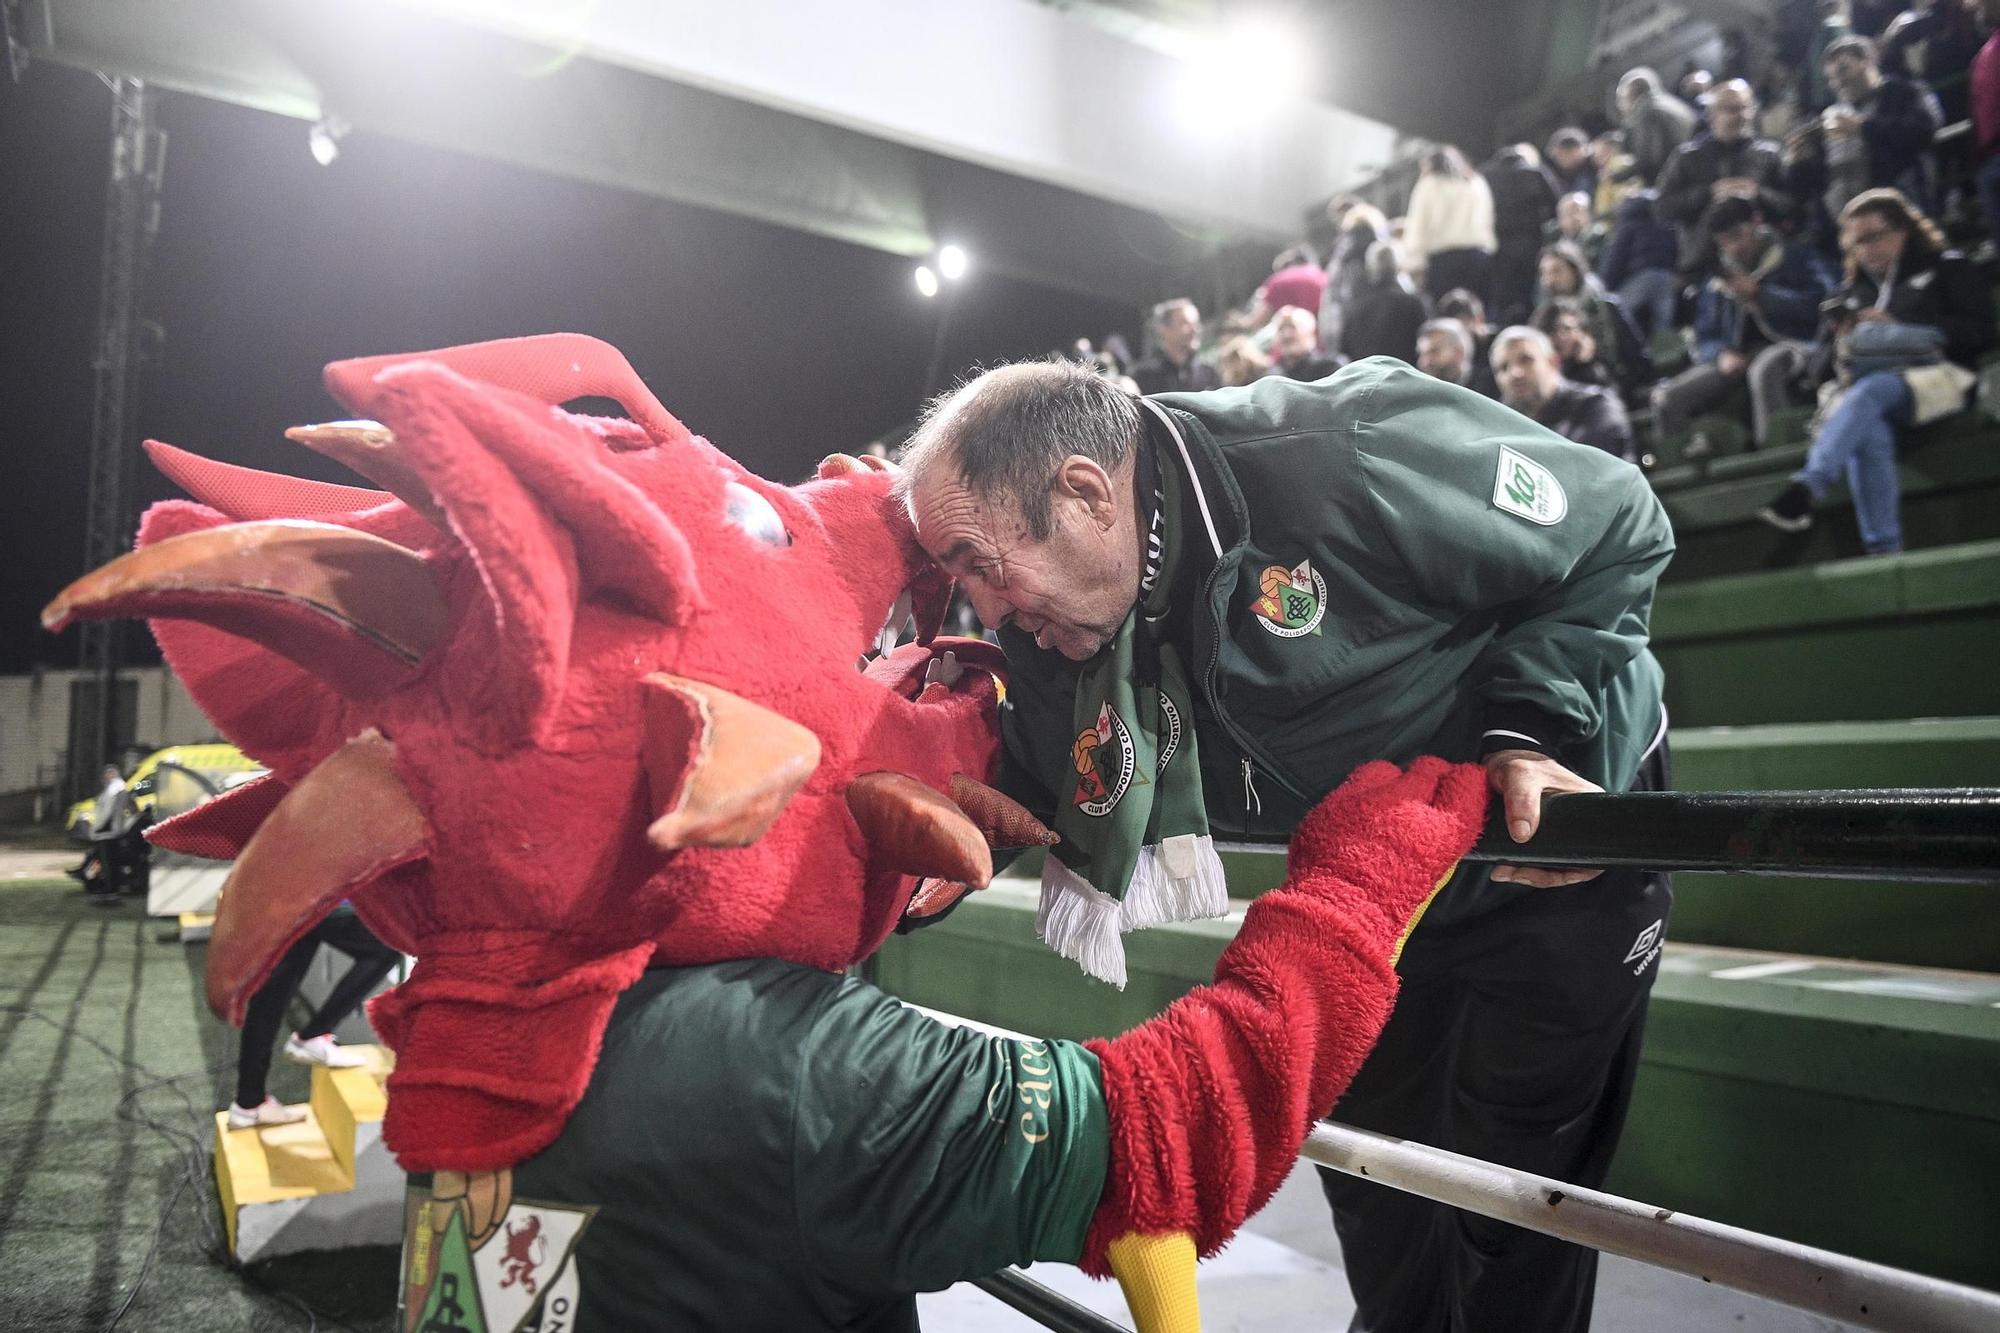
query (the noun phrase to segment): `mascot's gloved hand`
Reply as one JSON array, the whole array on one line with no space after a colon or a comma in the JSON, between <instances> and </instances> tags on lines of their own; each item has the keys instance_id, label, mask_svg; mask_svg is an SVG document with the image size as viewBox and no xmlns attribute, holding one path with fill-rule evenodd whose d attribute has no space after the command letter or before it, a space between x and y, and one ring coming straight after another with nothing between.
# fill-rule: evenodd
<instances>
[{"instance_id":1,"label":"mascot's gloved hand","mask_svg":"<svg viewBox=\"0 0 2000 1333\"><path fill-rule=\"evenodd\" d=\"M1080 1265L1104 1276L1130 1234L1190 1233L1201 1256L1210 1256L1268 1199L1290 1170L1312 1121L1334 1104L1372 1047L1389 1015L1398 984L1392 963L1409 924L1481 831L1489 796L1483 769L1426 757L1404 772L1383 761L1364 766L1311 813L1293 836L1286 882L1259 898L1217 965L1214 983L1187 994L1157 1018L1114 1040L1094 1042L1112 1123L1111 1166Z\"/></svg>"}]
</instances>

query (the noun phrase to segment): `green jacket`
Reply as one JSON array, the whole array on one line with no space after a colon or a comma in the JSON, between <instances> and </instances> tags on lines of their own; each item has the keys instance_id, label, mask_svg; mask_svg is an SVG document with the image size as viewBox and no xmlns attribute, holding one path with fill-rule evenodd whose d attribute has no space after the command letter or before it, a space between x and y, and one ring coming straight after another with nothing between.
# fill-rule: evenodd
<instances>
[{"instance_id":1,"label":"green jacket","mask_svg":"<svg viewBox=\"0 0 2000 1333\"><path fill-rule=\"evenodd\" d=\"M649 971L617 1001L588 1090L555 1143L513 1170L513 1208L477 1262L461 1261L451 1296L467 1316L448 1327L510 1328L508 1298L527 1303L513 1277L533 1278L527 1294L564 1304L565 1326L583 1330L838 1330L901 1333L917 1328L913 1294L1035 1260L1076 1261L1105 1182L1110 1128L1096 1055L1073 1043L1003 1038L940 1023L857 980L777 960L758 959ZM573 1210L587 1211L569 1276L557 1226ZM510 1251L528 1262L496 1273ZM430 1197L423 1180L411 1209ZM542 1249L519 1240L539 1231Z\"/></svg>"},{"instance_id":2,"label":"green jacket","mask_svg":"<svg viewBox=\"0 0 2000 1333\"><path fill-rule=\"evenodd\" d=\"M1178 607L1166 626L1190 664L1208 815L1218 837L1283 838L1308 808L1362 763L1381 757L1403 764L1425 752L1465 761L1497 748L1539 748L1611 791L1627 788L1664 725L1661 670L1645 646L1654 585L1674 550L1668 520L1640 470L1597 449L1571 443L1498 403L1385 358L1369 358L1313 384L1267 378L1247 387L1146 398L1148 447L1185 480L1177 553L1169 553ZM1465 915L1524 890L1463 872L1425 915L1427 925ZM1064 668L1024 635L1004 631L1000 640L1023 681ZM1035 809L1052 809L1052 796L1010 755L1006 783Z\"/></svg>"}]
</instances>

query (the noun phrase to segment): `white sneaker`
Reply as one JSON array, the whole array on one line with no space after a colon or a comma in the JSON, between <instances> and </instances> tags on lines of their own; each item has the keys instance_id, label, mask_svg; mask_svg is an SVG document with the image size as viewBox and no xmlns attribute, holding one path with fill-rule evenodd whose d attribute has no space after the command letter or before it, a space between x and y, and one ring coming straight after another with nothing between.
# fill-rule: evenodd
<instances>
[{"instance_id":1,"label":"white sneaker","mask_svg":"<svg viewBox=\"0 0 2000 1333\"><path fill-rule=\"evenodd\" d=\"M268 1097L255 1108L246 1108L233 1104L228 1108L227 1121L229 1128L233 1130L257 1128L297 1123L307 1119L307 1109L302 1106L291 1106L281 1103L274 1097Z\"/></svg>"},{"instance_id":2,"label":"white sneaker","mask_svg":"<svg viewBox=\"0 0 2000 1333\"><path fill-rule=\"evenodd\" d=\"M354 1068L364 1066L367 1058L361 1053L342 1049L331 1033L303 1040L294 1032L286 1041L284 1053L287 1058L297 1063L324 1066L330 1068Z\"/></svg>"}]
</instances>

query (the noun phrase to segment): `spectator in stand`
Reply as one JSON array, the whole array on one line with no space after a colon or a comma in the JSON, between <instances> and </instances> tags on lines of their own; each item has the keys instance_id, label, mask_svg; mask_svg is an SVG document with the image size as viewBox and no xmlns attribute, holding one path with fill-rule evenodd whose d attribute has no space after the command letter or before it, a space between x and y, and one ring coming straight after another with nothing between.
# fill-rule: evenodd
<instances>
[{"instance_id":1,"label":"spectator in stand","mask_svg":"<svg viewBox=\"0 0 2000 1333\"><path fill-rule=\"evenodd\" d=\"M1599 165L1592 157L1589 138L1579 127L1569 126L1556 131L1546 143L1546 160L1549 173L1559 196L1579 192L1593 196L1599 184Z\"/></svg>"},{"instance_id":2,"label":"spectator in stand","mask_svg":"<svg viewBox=\"0 0 2000 1333\"><path fill-rule=\"evenodd\" d=\"M1504 404L1572 441L1596 447L1632 463L1639 461L1626 411L1616 397L1605 389L1574 384L1562 378L1558 355L1547 336L1533 328L1518 326L1503 329L1494 341L1492 367Z\"/></svg>"},{"instance_id":3,"label":"spectator in stand","mask_svg":"<svg viewBox=\"0 0 2000 1333\"><path fill-rule=\"evenodd\" d=\"M1547 243L1566 240L1576 244L1594 265L1605 234L1597 227L1588 195L1578 192L1565 195L1558 199L1556 216L1545 233Z\"/></svg>"},{"instance_id":4,"label":"spectator in stand","mask_svg":"<svg viewBox=\"0 0 2000 1333\"><path fill-rule=\"evenodd\" d=\"M1247 335L1236 335L1223 342L1217 353L1217 364L1223 386L1238 387L1249 384L1264 376L1270 369L1272 359Z\"/></svg>"},{"instance_id":5,"label":"spectator in stand","mask_svg":"<svg viewBox=\"0 0 2000 1333\"><path fill-rule=\"evenodd\" d=\"M1697 116L1687 104L1664 89L1658 73L1644 66L1629 70L1618 82L1615 98L1621 119L1625 150L1633 159L1633 171L1644 184L1654 186L1674 151L1694 133Z\"/></svg>"},{"instance_id":6,"label":"spectator in stand","mask_svg":"<svg viewBox=\"0 0 2000 1333\"><path fill-rule=\"evenodd\" d=\"M1532 306L1537 259L1542 245L1544 228L1555 214L1556 189L1531 144L1508 145L1481 169L1493 197L1496 241L1491 292L1485 297L1503 322L1521 319Z\"/></svg>"},{"instance_id":7,"label":"spectator in stand","mask_svg":"<svg viewBox=\"0 0 2000 1333\"><path fill-rule=\"evenodd\" d=\"M1921 81L1939 97L1943 123L1954 123L1965 118L1969 108L1964 76L1986 36L1978 11L1977 0L1914 0L1912 6L1893 20L1879 37L1879 66L1886 75Z\"/></svg>"},{"instance_id":8,"label":"spectator in stand","mask_svg":"<svg viewBox=\"0 0 2000 1333\"><path fill-rule=\"evenodd\" d=\"M1176 391L1198 391L1220 387L1221 379L1215 367L1200 360L1196 355L1201 339L1202 327L1199 309L1188 298L1174 298L1153 307L1151 323L1154 346L1152 355L1130 367L1130 375L1142 394Z\"/></svg>"},{"instance_id":9,"label":"spectator in stand","mask_svg":"<svg viewBox=\"0 0 2000 1333\"><path fill-rule=\"evenodd\" d=\"M1297 245L1279 253L1273 260L1271 275L1255 294L1258 312L1252 319L1252 325L1261 325L1278 311L1288 307L1296 307L1313 313L1319 309L1327 287L1327 275L1309 246Z\"/></svg>"},{"instance_id":10,"label":"spectator in stand","mask_svg":"<svg viewBox=\"0 0 2000 1333\"><path fill-rule=\"evenodd\" d=\"M1594 212L1600 218L1609 218L1615 215L1618 205L1633 192L1644 187L1636 178L1636 167L1630 155L1624 151L1622 132L1608 130L1591 141L1591 158L1597 171L1598 183L1594 198Z\"/></svg>"},{"instance_id":11,"label":"spectator in stand","mask_svg":"<svg viewBox=\"0 0 2000 1333\"><path fill-rule=\"evenodd\" d=\"M1404 254L1411 268L1422 272L1425 291L1434 298L1459 286L1481 293L1489 292L1495 248L1494 201L1490 186L1455 147L1442 146L1426 155L1411 193L1405 221Z\"/></svg>"},{"instance_id":12,"label":"spectator in stand","mask_svg":"<svg viewBox=\"0 0 2000 1333\"><path fill-rule=\"evenodd\" d=\"M1867 191L1849 203L1838 221L1848 275L1836 302L1854 314L1853 330L1836 340L1840 373L1826 402L1804 467L1758 515L1780 530L1799 531L1811 525L1813 505L1843 478L1853 499L1863 548L1872 555L1902 550L1897 445L1904 432L1964 410L1975 382L1978 358L1996 344L1995 317L1988 284L1967 257L1948 248L1936 224L1898 192L1884 189Z\"/></svg>"},{"instance_id":13,"label":"spectator in stand","mask_svg":"<svg viewBox=\"0 0 2000 1333\"><path fill-rule=\"evenodd\" d=\"M1852 36L1837 40L1827 47L1822 66L1836 100L1817 120L1793 132L1784 149L1791 165L1792 192L1803 198L1818 198L1825 221L1842 215L1847 203L1867 189L1894 188L1910 199L1928 198L1925 154L1942 123L1941 107L1926 86L1906 78L1882 76L1873 43L1866 38ZM1823 236L1831 231L1828 221L1821 222Z\"/></svg>"},{"instance_id":14,"label":"spectator in stand","mask_svg":"<svg viewBox=\"0 0 2000 1333\"><path fill-rule=\"evenodd\" d=\"M1490 378L1490 350L1495 331L1486 320L1484 303L1477 295L1464 289L1456 289L1442 296L1436 304L1434 313L1437 317L1456 320L1464 326L1473 339L1472 356L1475 367L1475 378Z\"/></svg>"},{"instance_id":15,"label":"spectator in stand","mask_svg":"<svg viewBox=\"0 0 2000 1333\"><path fill-rule=\"evenodd\" d=\"M1693 365L1653 390L1656 439L1678 438L1694 415L1717 409L1747 382L1754 447L1768 445L1773 415L1793 402L1792 388L1805 364L1832 279L1817 253L1803 243L1788 243L1767 226L1754 200L1732 195L1716 201L1704 223L1721 270L1704 284L1696 302ZM1683 450L1691 458L1712 452L1712 443L1697 435Z\"/></svg>"},{"instance_id":16,"label":"spectator in stand","mask_svg":"<svg viewBox=\"0 0 2000 1333\"><path fill-rule=\"evenodd\" d=\"M1419 328L1416 366L1426 374L1496 399L1500 396L1489 366L1475 359L1473 336L1463 323L1453 318L1434 318Z\"/></svg>"},{"instance_id":17,"label":"spectator in stand","mask_svg":"<svg viewBox=\"0 0 2000 1333\"><path fill-rule=\"evenodd\" d=\"M1340 369L1340 361L1321 356L1318 349L1316 318L1311 311L1297 307L1285 307L1277 312L1272 322L1271 363L1266 375L1310 382L1322 379Z\"/></svg>"},{"instance_id":18,"label":"spectator in stand","mask_svg":"<svg viewBox=\"0 0 2000 1333\"><path fill-rule=\"evenodd\" d=\"M1640 189L1627 196L1619 206L1595 269L1602 283L1617 296L1643 339L1649 340L1660 333L1675 327L1675 315L1681 288L1678 272L1679 242L1675 230L1658 216L1656 192Z\"/></svg>"},{"instance_id":19,"label":"spectator in stand","mask_svg":"<svg viewBox=\"0 0 2000 1333\"><path fill-rule=\"evenodd\" d=\"M1980 49L1972 65L1970 81L1970 112L1972 117L1977 191L1995 247L2000 249L2000 0L1982 0L1982 19L1996 31Z\"/></svg>"},{"instance_id":20,"label":"spectator in stand","mask_svg":"<svg viewBox=\"0 0 2000 1333\"><path fill-rule=\"evenodd\" d=\"M1532 326L1548 337L1556 352L1564 379L1576 384L1605 389L1616 395L1620 394L1616 371L1603 355L1590 327L1586 312L1574 299L1560 298L1538 307Z\"/></svg>"},{"instance_id":21,"label":"spectator in stand","mask_svg":"<svg viewBox=\"0 0 2000 1333\"><path fill-rule=\"evenodd\" d=\"M1811 37L1806 54L1806 108L1816 115L1836 98L1826 78L1824 59L1826 51L1835 43L1853 35L1847 0L1818 0L1820 20Z\"/></svg>"},{"instance_id":22,"label":"spectator in stand","mask_svg":"<svg viewBox=\"0 0 2000 1333\"><path fill-rule=\"evenodd\" d=\"M1345 311L1344 352L1347 359L1356 360L1384 354L1414 364L1417 332L1429 316L1428 308L1400 268L1397 252L1392 242L1379 242L1367 252L1367 284Z\"/></svg>"},{"instance_id":23,"label":"spectator in stand","mask_svg":"<svg viewBox=\"0 0 2000 1333\"><path fill-rule=\"evenodd\" d=\"M1539 261L1537 307L1559 298L1572 298L1582 309L1600 354L1612 367L1620 390L1632 393L1651 379L1651 356L1627 312L1617 298L1606 291L1577 246L1560 241L1544 250Z\"/></svg>"},{"instance_id":24,"label":"spectator in stand","mask_svg":"<svg viewBox=\"0 0 2000 1333\"><path fill-rule=\"evenodd\" d=\"M1777 142L1756 137L1751 131L1757 112L1756 97L1746 81L1734 80L1715 87L1704 105L1706 125L1702 132L1674 152L1661 176L1658 191L1660 212L1678 227L1681 239L1681 266L1684 276L1696 281L1708 272L1714 259L1701 228L1701 221L1715 201L1730 195L1754 199L1766 220L1782 225L1796 210L1786 189L1783 151Z\"/></svg>"},{"instance_id":25,"label":"spectator in stand","mask_svg":"<svg viewBox=\"0 0 2000 1333\"><path fill-rule=\"evenodd\" d=\"M1328 264L1326 294L1319 308L1321 343L1329 354L1337 354L1344 346L1344 310L1366 284L1366 256L1370 246L1390 238L1389 220L1376 207L1349 196L1338 196L1329 206L1329 217L1337 227L1337 238Z\"/></svg>"}]
</instances>

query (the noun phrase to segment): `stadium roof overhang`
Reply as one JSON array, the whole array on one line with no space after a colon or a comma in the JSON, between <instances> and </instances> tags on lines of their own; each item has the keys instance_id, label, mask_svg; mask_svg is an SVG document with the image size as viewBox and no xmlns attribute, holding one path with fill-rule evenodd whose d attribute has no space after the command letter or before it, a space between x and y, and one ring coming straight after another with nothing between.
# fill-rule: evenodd
<instances>
[{"instance_id":1,"label":"stadium roof overhang","mask_svg":"<svg viewBox=\"0 0 2000 1333\"><path fill-rule=\"evenodd\" d=\"M1254 125L1192 131L1183 113L1191 67L1178 58L1061 9L1024 0L868 0L831 4L754 0L718 5L672 0L171 0L11 0L15 34L34 56L307 120L336 116L354 127L542 172L711 207L914 257L952 239L974 248L983 266L1127 302L1155 299L1225 249L1298 235L1305 209L1386 161L1395 135L1390 127L1313 102L1293 99Z\"/></svg>"}]
</instances>

